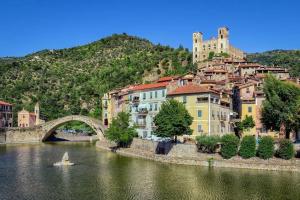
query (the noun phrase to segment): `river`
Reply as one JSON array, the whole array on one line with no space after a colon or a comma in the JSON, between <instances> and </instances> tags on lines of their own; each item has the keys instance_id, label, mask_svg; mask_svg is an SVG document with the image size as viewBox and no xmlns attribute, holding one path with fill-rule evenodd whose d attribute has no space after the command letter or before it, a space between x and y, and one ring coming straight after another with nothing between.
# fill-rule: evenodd
<instances>
[{"instance_id":1,"label":"river","mask_svg":"<svg viewBox=\"0 0 300 200\"><path fill-rule=\"evenodd\" d=\"M300 199L300 173L292 172L284 172L234 169L216 168L210 169L206 167L173 165L146 160L119 156L113 153L97 149L93 143L47 143L47 144L15 145L0 146L0 200L64 200L75 199L82 200L107 199L111 200L134 199L176 200L183 199L232 199L245 200L266 199L275 200L287 199L296 200ZM76 164L75 166L63 167L53 167L53 163L59 161L65 151L69 152L70 160Z\"/></svg>"}]
</instances>

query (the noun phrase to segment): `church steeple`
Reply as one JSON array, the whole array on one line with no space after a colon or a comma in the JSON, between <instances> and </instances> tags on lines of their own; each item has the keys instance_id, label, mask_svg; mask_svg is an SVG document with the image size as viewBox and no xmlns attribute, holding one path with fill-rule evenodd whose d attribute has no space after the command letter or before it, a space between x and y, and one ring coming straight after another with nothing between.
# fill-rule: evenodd
<instances>
[{"instance_id":1,"label":"church steeple","mask_svg":"<svg viewBox=\"0 0 300 200\"><path fill-rule=\"evenodd\" d=\"M35 106L34 113L35 111L36 119L36 125L39 125L40 123L40 114L39 103L37 102Z\"/></svg>"}]
</instances>

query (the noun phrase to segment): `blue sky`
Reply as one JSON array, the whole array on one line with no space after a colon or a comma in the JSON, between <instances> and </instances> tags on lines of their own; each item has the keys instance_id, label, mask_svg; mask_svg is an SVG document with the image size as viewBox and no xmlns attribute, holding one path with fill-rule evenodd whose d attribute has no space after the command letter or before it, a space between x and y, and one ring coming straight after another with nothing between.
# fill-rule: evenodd
<instances>
[{"instance_id":1,"label":"blue sky","mask_svg":"<svg viewBox=\"0 0 300 200\"><path fill-rule=\"evenodd\" d=\"M0 57L7 56L21 56L44 49L55 49L66 48L84 44L94 41L114 33L126 33L146 38L155 43L159 43L176 47L181 44L186 47L191 48L192 44L191 37L193 32L198 31L203 32L206 39L217 34L217 28L224 25L230 28L231 43L235 46L248 52L258 52L275 49L300 49L300 1L296 0L207 0L168 0L150 0L146 1L140 0L54 0L0 0Z\"/></svg>"}]
</instances>

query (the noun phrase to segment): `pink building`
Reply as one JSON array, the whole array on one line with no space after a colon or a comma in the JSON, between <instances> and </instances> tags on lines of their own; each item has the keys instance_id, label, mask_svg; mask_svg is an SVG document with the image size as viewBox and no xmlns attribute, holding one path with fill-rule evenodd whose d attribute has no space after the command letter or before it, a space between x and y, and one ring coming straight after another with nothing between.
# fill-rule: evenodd
<instances>
[{"instance_id":1,"label":"pink building","mask_svg":"<svg viewBox=\"0 0 300 200\"><path fill-rule=\"evenodd\" d=\"M13 108L12 104L2 101L0 101L0 128L7 127L12 127L13 125Z\"/></svg>"}]
</instances>

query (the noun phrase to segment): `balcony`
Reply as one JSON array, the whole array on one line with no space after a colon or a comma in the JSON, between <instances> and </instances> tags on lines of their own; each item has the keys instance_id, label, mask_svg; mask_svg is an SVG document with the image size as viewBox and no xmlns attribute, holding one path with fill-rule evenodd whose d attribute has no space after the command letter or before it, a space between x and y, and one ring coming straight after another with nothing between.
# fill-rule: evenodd
<instances>
[{"instance_id":1,"label":"balcony","mask_svg":"<svg viewBox=\"0 0 300 200\"><path fill-rule=\"evenodd\" d=\"M148 109L144 108L140 109L138 111L139 116L140 115L147 115L148 113Z\"/></svg>"},{"instance_id":2,"label":"balcony","mask_svg":"<svg viewBox=\"0 0 300 200\"><path fill-rule=\"evenodd\" d=\"M227 116L225 115L220 115L220 121L226 121L227 120Z\"/></svg>"},{"instance_id":3,"label":"balcony","mask_svg":"<svg viewBox=\"0 0 300 200\"><path fill-rule=\"evenodd\" d=\"M140 128L145 128L146 126L146 121L139 121L135 124Z\"/></svg>"},{"instance_id":4,"label":"balcony","mask_svg":"<svg viewBox=\"0 0 300 200\"><path fill-rule=\"evenodd\" d=\"M138 104L140 101L139 97L136 96L132 98L132 103L134 104Z\"/></svg>"}]
</instances>

